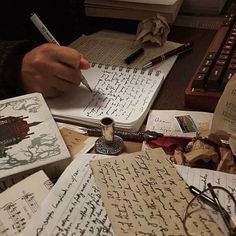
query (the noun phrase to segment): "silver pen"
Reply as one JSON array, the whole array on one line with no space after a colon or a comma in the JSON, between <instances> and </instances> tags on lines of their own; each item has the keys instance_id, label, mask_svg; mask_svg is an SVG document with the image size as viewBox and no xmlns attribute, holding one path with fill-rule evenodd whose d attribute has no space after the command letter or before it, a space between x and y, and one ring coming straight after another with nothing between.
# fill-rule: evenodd
<instances>
[{"instance_id":1,"label":"silver pen","mask_svg":"<svg viewBox=\"0 0 236 236\"><path fill-rule=\"evenodd\" d=\"M59 45L60 47L60 45L56 39L54 37L43 23L35 13L33 14L32 14L30 18L33 23L36 27L42 34L48 42ZM87 88L92 92L92 90L88 82L82 74L80 71L81 81L86 87Z\"/></svg>"}]
</instances>

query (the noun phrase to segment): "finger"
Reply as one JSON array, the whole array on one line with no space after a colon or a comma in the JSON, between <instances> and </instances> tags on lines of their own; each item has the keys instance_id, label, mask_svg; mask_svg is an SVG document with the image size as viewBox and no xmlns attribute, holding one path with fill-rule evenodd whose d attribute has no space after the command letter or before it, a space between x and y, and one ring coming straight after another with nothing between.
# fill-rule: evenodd
<instances>
[{"instance_id":1,"label":"finger","mask_svg":"<svg viewBox=\"0 0 236 236\"><path fill-rule=\"evenodd\" d=\"M75 69L64 64L56 63L55 63L53 67L53 71L54 70L52 73L57 77L66 80L68 82L72 83L76 85L79 85L81 81L81 73L79 69Z\"/></svg>"},{"instance_id":2,"label":"finger","mask_svg":"<svg viewBox=\"0 0 236 236\"><path fill-rule=\"evenodd\" d=\"M56 60L66 64L74 68L79 68L81 62L82 54L81 54L76 50L68 47L60 46L55 48L53 49L55 50L51 50L51 54L52 58L56 59ZM82 59L83 65L88 66L88 61L84 59Z\"/></svg>"},{"instance_id":3,"label":"finger","mask_svg":"<svg viewBox=\"0 0 236 236\"><path fill-rule=\"evenodd\" d=\"M48 62L49 61L46 61L39 63L36 65L38 74L43 75L42 77L44 77L48 78L48 82L49 81L55 77L58 77L62 79L66 80L71 83L73 83L77 85L79 85L81 81L81 77L80 70L78 69L73 68L67 65L56 61L52 61Z\"/></svg>"},{"instance_id":4,"label":"finger","mask_svg":"<svg viewBox=\"0 0 236 236\"><path fill-rule=\"evenodd\" d=\"M51 84L51 87L53 87L59 91L64 93L67 92L68 92L76 88L77 87L79 86L76 84L71 83L65 80L58 77L55 77L53 81L54 82L49 83Z\"/></svg>"}]
</instances>

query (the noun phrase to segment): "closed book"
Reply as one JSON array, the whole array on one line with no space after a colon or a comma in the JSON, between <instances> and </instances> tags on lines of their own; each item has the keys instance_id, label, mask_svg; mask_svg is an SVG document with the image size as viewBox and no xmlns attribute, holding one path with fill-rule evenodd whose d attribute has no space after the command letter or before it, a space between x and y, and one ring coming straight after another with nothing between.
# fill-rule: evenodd
<instances>
[{"instance_id":1,"label":"closed book","mask_svg":"<svg viewBox=\"0 0 236 236\"><path fill-rule=\"evenodd\" d=\"M216 15L220 14L227 0L207 0L209 1L201 0L185 0L182 5L180 9L181 14L182 13L198 15Z\"/></svg>"},{"instance_id":2,"label":"closed book","mask_svg":"<svg viewBox=\"0 0 236 236\"><path fill-rule=\"evenodd\" d=\"M45 170L46 173L51 179L58 178L71 159L70 155L58 128L41 94L39 93L33 93L0 101L0 187L1 191L17 182L28 175L41 169Z\"/></svg>"},{"instance_id":3,"label":"closed book","mask_svg":"<svg viewBox=\"0 0 236 236\"><path fill-rule=\"evenodd\" d=\"M166 18L169 23L173 23L177 15L183 0L156 1L145 1L139 0L133 1L129 1L103 0L85 0L85 11L87 16L99 17L118 18L122 19L141 20L154 16L159 14Z\"/></svg>"}]
</instances>

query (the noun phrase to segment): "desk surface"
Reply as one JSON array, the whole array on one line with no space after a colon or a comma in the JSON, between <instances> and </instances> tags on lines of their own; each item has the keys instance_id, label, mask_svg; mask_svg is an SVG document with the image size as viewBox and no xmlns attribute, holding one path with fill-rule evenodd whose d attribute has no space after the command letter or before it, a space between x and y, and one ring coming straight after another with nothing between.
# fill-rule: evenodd
<instances>
[{"instance_id":1,"label":"desk surface","mask_svg":"<svg viewBox=\"0 0 236 236\"><path fill-rule=\"evenodd\" d=\"M175 27L177 26L171 28L171 31L168 37L169 40L178 42L183 43L189 42L193 42L194 46L192 51L183 55L179 56L175 64L171 70L158 96L153 105L152 109L168 109L187 110L191 109L184 107L184 92L187 85L189 81L193 75L204 55L212 39L216 32L215 30L198 29L182 27Z\"/></svg>"},{"instance_id":2,"label":"desk surface","mask_svg":"<svg viewBox=\"0 0 236 236\"><path fill-rule=\"evenodd\" d=\"M193 75L205 53L212 39L216 32L216 30L201 29L191 28L189 27L171 26L171 30L168 36L168 40L169 40L181 43L192 42L194 43L194 47L192 51L181 56L177 60L166 79L151 109L167 109L188 110L192 110L184 106L184 92L187 85L189 81ZM86 32L84 32L88 34L104 29L109 29L121 31L135 34L136 32L138 22L133 21L98 18L89 17L87 21Z\"/></svg>"}]
</instances>

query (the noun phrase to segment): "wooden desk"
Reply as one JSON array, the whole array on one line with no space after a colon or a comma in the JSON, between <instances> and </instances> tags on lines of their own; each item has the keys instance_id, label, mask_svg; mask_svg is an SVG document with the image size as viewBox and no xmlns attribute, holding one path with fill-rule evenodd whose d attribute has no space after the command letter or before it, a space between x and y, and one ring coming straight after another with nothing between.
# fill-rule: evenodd
<instances>
[{"instance_id":1,"label":"wooden desk","mask_svg":"<svg viewBox=\"0 0 236 236\"><path fill-rule=\"evenodd\" d=\"M193 42L194 44L193 50L188 53L179 56L175 64L168 75L165 82L154 103L151 109L168 109L187 110L191 110L184 106L184 91L189 81L193 75L205 53L213 37L216 32L215 30L197 29L182 27L172 27L169 35L168 40L184 43L189 42Z\"/></svg>"}]
</instances>

